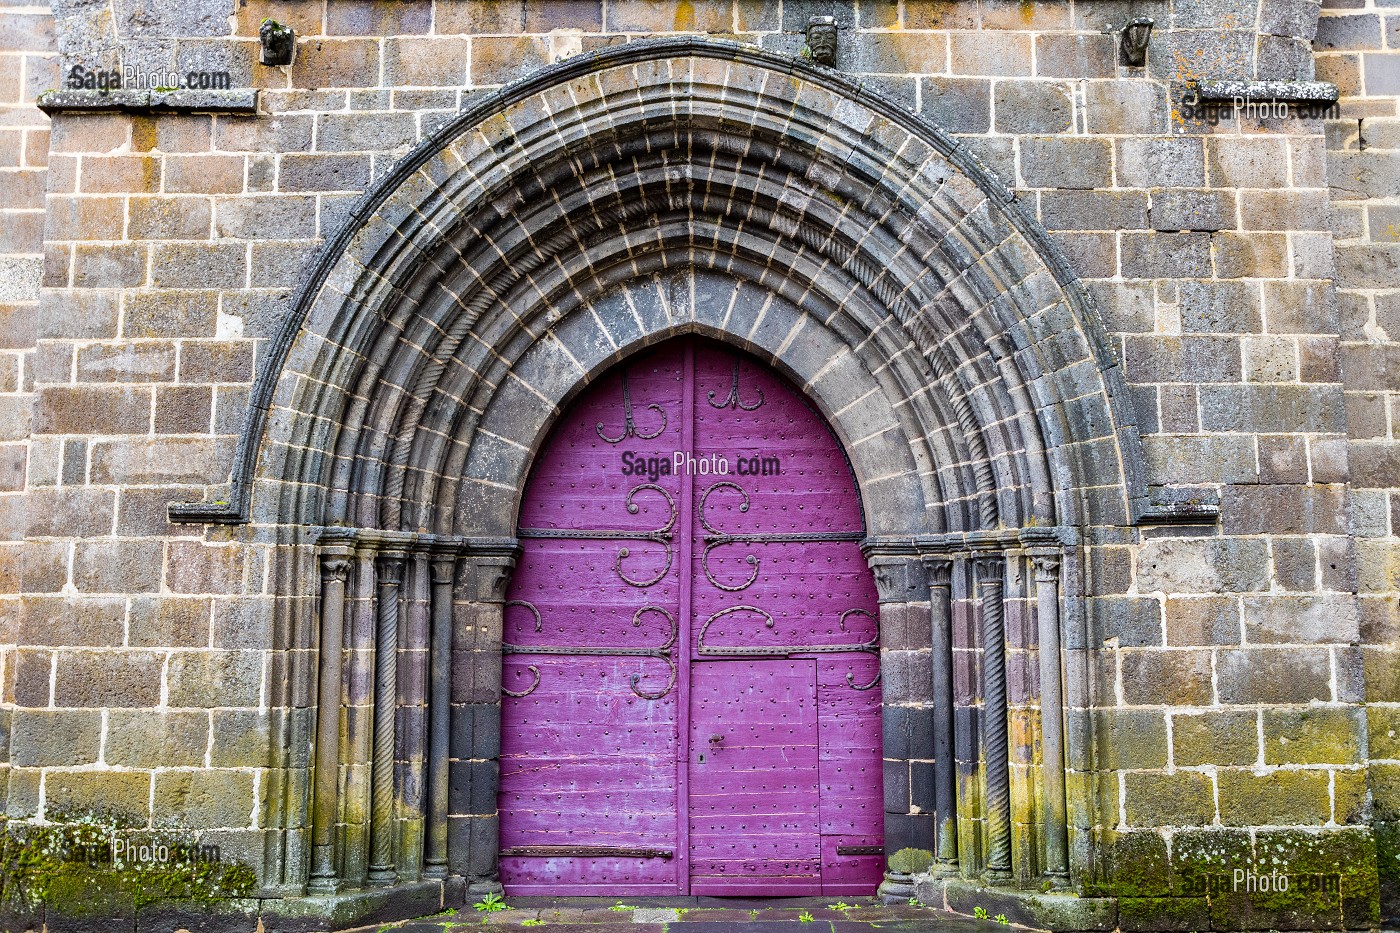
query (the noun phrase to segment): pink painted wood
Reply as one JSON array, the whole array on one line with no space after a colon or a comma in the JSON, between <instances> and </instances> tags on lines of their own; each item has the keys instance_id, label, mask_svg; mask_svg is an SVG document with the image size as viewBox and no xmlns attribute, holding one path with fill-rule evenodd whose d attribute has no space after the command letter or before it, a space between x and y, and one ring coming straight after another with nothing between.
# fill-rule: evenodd
<instances>
[{"instance_id":1,"label":"pink painted wood","mask_svg":"<svg viewBox=\"0 0 1400 933\"><path fill-rule=\"evenodd\" d=\"M510 894L870 894L882 878L881 856L843 854L842 848L879 846L883 839L876 607L874 582L858 548L863 529L855 483L839 445L820 416L775 372L718 344L684 338L633 359L597 382L565 413L531 474L520 517L523 552L507 598L500 809L503 882Z\"/></svg>"}]
</instances>

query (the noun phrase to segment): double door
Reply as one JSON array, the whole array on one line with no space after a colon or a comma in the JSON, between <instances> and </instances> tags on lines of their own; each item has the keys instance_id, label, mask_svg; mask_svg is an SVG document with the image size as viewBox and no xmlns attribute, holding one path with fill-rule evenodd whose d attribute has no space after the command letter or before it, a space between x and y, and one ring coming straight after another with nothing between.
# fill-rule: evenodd
<instances>
[{"instance_id":1,"label":"double door","mask_svg":"<svg viewBox=\"0 0 1400 933\"><path fill-rule=\"evenodd\" d=\"M863 526L855 483L840 446L820 416L777 373L719 344L688 338L666 343L599 379L562 417L532 471L520 517L522 552L505 607L500 798L502 880L510 894L869 894L878 884L883 870L879 667L874 582L859 549Z\"/></svg>"}]
</instances>

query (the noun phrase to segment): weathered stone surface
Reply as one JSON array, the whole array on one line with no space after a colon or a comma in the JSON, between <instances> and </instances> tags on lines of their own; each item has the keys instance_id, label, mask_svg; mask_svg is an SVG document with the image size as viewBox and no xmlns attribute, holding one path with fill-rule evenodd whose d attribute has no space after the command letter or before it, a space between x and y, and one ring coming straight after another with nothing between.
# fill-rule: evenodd
<instances>
[{"instance_id":1,"label":"weathered stone surface","mask_svg":"<svg viewBox=\"0 0 1400 933\"><path fill-rule=\"evenodd\" d=\"M240 827L252 825L254 798L254 777L251 772L222 769L193 771L171 771L157 772L154 777L152 820L155 826L188 829L223 827Z\"/></svg>"},{"instance_id":2,"label":"weathered stone surface","mask_svg":"<svg viewBox=\"0 0 1400 933\"><path fill-rule=\"evenodd\" d=\"M1168 187L1199 187L1205 183L1203 146L1199 139L1183 138L1139 138L1129 137L1118 141L1116 161L1118 177L1121 183L1143 188Z\"/></svg>"},{"instance_id":3,"label":"weathered stone surface","mask_svg":"<svg viewBox=\"0 0 1400 933\"><path fill-rule=\"evenodd\" d=\"M160 700L163 656L154 652L129 650L95 651L70 650L59 652L54 679L54 705L61 707L154 707Z\"/></svg>"},{"instance_id":4,"label":"weathered stone surface","mask_svg":"<svg viewBox=\"0 0 1400 933\"><path fill-rule=\"evenodd\" d=\"M1268 596L1251 596L1244 599L1245 632L1250 643L1355 643L1360 637L1356 603L1349 595L1326 595Z\"/></svg>"},{"instance_id":5,"label":"weathered stone surface","mask_svg":"<svg viewBox=\"0 0 1400 933\"><path fill-rule=\"evenodd\" d=\"M54 771L47 775L45 781L45 813L106 816L127 821L135 820L140 825L145 823L149 809L151 778L148 772L126 771Z\"/></svg>"},{"instance_id":6,"label":"weathered stone surface","mask_svg":"<svg viewBox=\"0 0 1400 933\"><path fill-rule=\"evenodd\" d=\"M1185 771L1172 774L1152 773L1128 773L1127 778L1127 793L1125 804L1131 824L1141 826L1194 826L1209 825L1215 817L1214 787L1208 775Z\"/></svg>"},{"instance_id":7,"label":"weathered stone surface","mask_svg":"<svg viewBox=\"0 0 1400 933\"><path fill-rule=\"evenodd\" d=\"M172 654L169 662L170 702L172 706L201 707L254 707L258 705L263 676L264 654L257 651L224 650L220 651L177 652Z\"/></svg>"},{"instance_id":8,"label":"weathered stone surface","mask_svg":"<svg viewBox=\"0 0 1400 933\"><path fill-rule=\"evenodd\" d=\"M1266 710L1263 714L1264 760L1268 765L1359 764L1364 757L1366 731L1366 717L1362 710L1350 709L1309 708L1298 710Z\"/></svg>"},{"instance_id":9,"label":"weathered stone surface","mask_svg":"<svg viewBox=\"0 0 1400 933\"><path fill-rule=\"evenodd\" d=\"M1165 717L1160 711L1152 710L1113 709L1096 711L1095 718L1098 737L1105 740L1103 746L1111 761L1103 762L1109 769L1152 769L1165 767L1167 761L1168 751Z\"/></svg>"},{"instance_id":10,"label":"weathered stone surface","mask_svg":"<svg viewBox=\"0 0 1400 933\"><path fill-rule=\"evenodd\" d=\"M183 712L153 713L149 711L126 711L114 710L109 715L104 757L108 764L120 767L143 768L176 767L199 767L203 765L209 741L209 718L206 712Z\"/></svg>"},{"instance_id":11,"label":"weathered stone surface","mask_svg":"<svg viewBox=\"0 0 1400 933\"><path fill-rule=\"evenodd\" d=\"M983 79L952 77L932 77L923 79L921 90L922 114L950 133L985 133L990 131L991 115L991 82Z\"/></svg>"},{"instance_id":12,"label":"weathered stone surface","mask_svg":"<svg viewBox=\"0 0 1400 933\"><path fill-rule=\"evenodd\" d=\"M1249 647L1220 651L1217 661L1218 691L1221 703L1235 704L1278 703L1305 703L1332 700L1330 661L1325 649L1311 648Z\"/></svg>"},{"instance_id":13,"label":"weathered stone surface","mask_svg":"<svg viewBox=\"0 0 1400 933\"><path fill-rule=\"evenodd\" d=\"M1218 773L1220 821L1225 826L1246 826L1285 822L1290 825L1320 825L1328 821L1331 815L1327 772L1279 770L1260 775L1248 770L1225 769Z\"/></svg>"},{"instance_id":14,"label":"weathered stone surface","mask_svg":"<svg viewBox=\"0 0 1400 933\"><path fill-rule=\"evenodd\" d=\"M1257 727L1257 714L1253 711L1212 710L1193 714L1172 714L1173 761L1179 767L1192 767L1209 764L1227 765L1252 765L1258 761L1260 753Z\"/></svg>"},{"instance_id":15,"label":"weathered stone surface","mask_svg":"<svg viewBox=\"0 0 1400 933\"><path fill-rule=\"evenodd\" d=\"M1265 590L1268 586L1267 552L1263 541L1249 539L1157 539L1144 543L1138 558L1139 587L1144 591L1161 591L1169 593L1226 593Z\"/></svg>"},{"instance_id":16,"label":"weathered stone surface","mask_svg":"<svg viewBox=\"0 0 1400 933\"><path fill-rule=\"evenodd\" d=\"M10 725L10 764L20 767L46 767L88 765L97 761L102 735L101 712L93 710L16 710Z\"/></svg>"}]
</instances>

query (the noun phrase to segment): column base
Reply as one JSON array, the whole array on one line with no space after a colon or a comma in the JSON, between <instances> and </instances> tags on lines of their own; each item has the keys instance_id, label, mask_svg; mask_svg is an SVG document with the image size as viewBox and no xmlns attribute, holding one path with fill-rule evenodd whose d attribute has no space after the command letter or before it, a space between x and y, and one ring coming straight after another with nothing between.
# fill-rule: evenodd
<instances>
[{"instance_id":1,"label":"column base","mask_svg":"<svg viewBox=\"0 0 1400 933\"><path fill-rule=\"evenodd\" d=\"M1002 887L1010 885L1014 879L1010 869L1002 868L987 868L982 876L982 880L985 885L996 887Z\"/></svg>"},{"instance_id":2,"label":"column base","mask_svg":"<svg viewBox=\"0 0 1400 933\"><path fill-rule=\"evenodd\" d=\"M326 933L431 915L449 908L460 908L466 904L465 880L458 876L439 880L427 880L355 891L344 891L331 895L263 901L259 919L265 931L302 931Z\"/></svg>"},{"instance_id":3,"label":"column base","mask_svg":"<svg viewBox=\"0 0 1400 933\"><path fill-rule=\"evenodd\" d=\"M371 866L368 871L366 881L366 888L380 888L393 886L399 881L398 874L392 866Z\"/></svg>"},{"instance_id":4,"label":"column base","mask_svg":"<svg viewBox=\"0 0 1400 933\"><path fill-rule=\"evenodd\" d=\"M325 896L334 895L345 889L345 883L342 879L332 876L312 877L308 883L307 892L308 896Z\"/></svg>"},{"instance_id":5,"label":"column base","mask_svg":"<svg viewBox=\"0 0 1400 933\"><path fill-rule=\"evenodd\" d=\"M475 900L483 898L489 894L495 894L499 896L504 896L504 888L500 881L495 879L477 879L470 882L466 887L466 895L468 899Z\"/></svg>"},{"instance_id":6,"label":"column base","mask_svg":"<svg viewBox=\"0 0 1400 933\"><path fill-rule=\"evenodd\" d=\"M877 890L876 894L883 905L906 904L915 894L915 889L913 877L907 874L887 871L881 884Z\"/></svg>"}]
</instances>

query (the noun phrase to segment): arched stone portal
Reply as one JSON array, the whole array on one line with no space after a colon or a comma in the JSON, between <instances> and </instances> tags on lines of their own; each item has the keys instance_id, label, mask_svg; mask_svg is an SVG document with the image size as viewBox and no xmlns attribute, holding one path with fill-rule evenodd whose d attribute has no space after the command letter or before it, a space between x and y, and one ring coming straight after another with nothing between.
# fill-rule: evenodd
<instances>
[{"instance_id":1,"label":"arched stone portal","mask_svg":"<svg viewBox=\"0 0 1400 933\"><path fill-rule=\"evenodd\" d=\"M562 409L604 371L659 340L693 332L731 343L779 369L822 411L848 453L864 504L865 552L877 576L882 646L886 847L935 850L943 872L1029 886L1093 872L1093 782L1065 782L1066 772L1093 772L1093 750L1081 731L1064 747L1063 710L1093 705L1080 608L1084 545L1121 536L1143 505L1137 434L1122 379L1086 298L1044 233L969 152L891 103L818 67L735 45L678 40L631 44L561 63L483 102L434 134L369 195L326 251L263 367L226 503L171 508L183 521L248 522L287 546L278 574L281 705L305 711L288 718L269 787L267 879L291 892L399 885L457 874L489 886L498 876L498 772L503 602L518 548L515 529L528 468ZM296 597L308 576L321 582L315 600Z\"/></svg>"}]
</instances>

